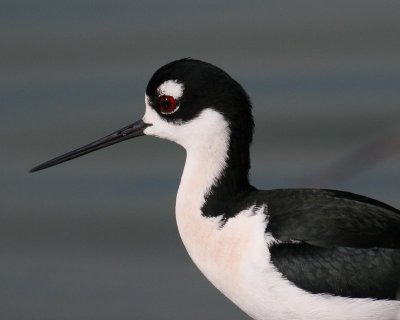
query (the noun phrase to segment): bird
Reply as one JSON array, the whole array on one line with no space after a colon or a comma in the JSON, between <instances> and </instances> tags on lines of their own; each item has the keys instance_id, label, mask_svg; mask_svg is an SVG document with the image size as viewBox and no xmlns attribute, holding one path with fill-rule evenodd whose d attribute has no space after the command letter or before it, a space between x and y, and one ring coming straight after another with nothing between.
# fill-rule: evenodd
<instances>
[{"instance_id":1,"label":"bird","mask_svg":"<svg viewBox=\"0 0 400 320\"><path fill-rule=\"evenodd\" d=\"M150 78L145 91L145 113L141 119L94 142L43 163L29 170L33 172L50 167L122 141L141 136L152 136L173 141L186 149L186 159L176 198L175 214L179 233L186 250L197 267L213 285L250 317L257 320L395 320L400 315L400 302L397 295L400 288L400 210L379 201L346 191L310 188L259 190L249 182L250 150L254 128L251 101L243 87L227 73L213 64L190 58L173 61L159 68Z\"/></svg>"}]
</instances>

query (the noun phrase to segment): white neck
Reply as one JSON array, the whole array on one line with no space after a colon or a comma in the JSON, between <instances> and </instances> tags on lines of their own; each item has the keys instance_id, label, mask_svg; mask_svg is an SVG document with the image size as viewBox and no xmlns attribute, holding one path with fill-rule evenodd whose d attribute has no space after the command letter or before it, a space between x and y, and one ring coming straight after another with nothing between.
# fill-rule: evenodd
<instances>
[{"instance_id":1,"label":"white neck","mask_svg":"<svg viewBox=\"0 0 400 320\"><path fill-rule=\"evenodd\" d=\"M189 254L195 263L215 285L222 278L219 272L209 271L219 269L221 265L218 254L222 239L218 232L220 225L218 218L208 218L202 215L201 210L207 195L212 187L224 171L228 155L230 134L229 125L221 114L211 109L205 109L194 119L184 123L177 124L163 120L151 107L147 106L143 120L152 125L145 129L145 134L151 135L174 141L186 148L187 156L176 200L176 216L179 232L183 242Z\"/></svg>"},{"instance_id":2,"label":"white neck","mask_svg":"<svg viewBox=\"0 0 400 320\"><path fill-rule=\"evenodd\" d=\"M190 215L200 215L202 206L208 193L217 180L221 175L226 165L229 143L229 131L228 124L219 113L209 110L205 110L196 121L196 125L203 128L200 130L196 130L200 135L197 140L193 137L187 137L186 141L181 141L187 152L187 157L177 196L176 207L176 212L179 225L183 217Z\"/></svg>"},{"instance_id":3,"label":"white neck","mask_svg":"<svg viewBox=\"0 0 400 320\"><path fill-rule=\"evenodd\" d=\"M187 122L177 124L164 120L148 105L146 97L146 112L143 120L152 125L144 130L146 135L151 135L170 140L182 145L186 149L187 155L184 171L182 175L177 197L176 208L176 212L179 226L181 218L188 215L200 215L201 208L204 202L205 197L215 182L221 175L225 167L228 154L230 132L228 123L225 119L222 114L212 109L205 109L195 118Z\"/></svg>"}]
</instances>

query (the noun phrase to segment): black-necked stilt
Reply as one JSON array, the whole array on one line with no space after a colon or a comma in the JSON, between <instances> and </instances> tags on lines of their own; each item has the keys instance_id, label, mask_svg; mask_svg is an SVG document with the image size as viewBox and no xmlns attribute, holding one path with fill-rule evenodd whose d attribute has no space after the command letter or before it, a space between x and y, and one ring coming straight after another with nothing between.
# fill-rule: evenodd
<instances>
[{"instance_id":1,"label":"black-necked stilt","mask_svg":"<svg viewBox=\"0 0 400 320\"><path fill-rule=\"evenodd\" d=\"M211 282L230 299L254 319L348 320L393 320L400 311L400 301L395 300L400 286L400 211L381 202L347 192L315 189L292 189L261 191L249 184L248 173L250 167L249 150L253 132L253 121L250 101L243 88L224 71L208 63L190 59L182 59L163 66L153 75L146 89L146 111L143 119L90 144L49 161L32 169L37 171L137 136L150 135L174 141L186 149L187 157L176 200L176 218L182 240L193 261Z\"/></svg>"}]
</instances>

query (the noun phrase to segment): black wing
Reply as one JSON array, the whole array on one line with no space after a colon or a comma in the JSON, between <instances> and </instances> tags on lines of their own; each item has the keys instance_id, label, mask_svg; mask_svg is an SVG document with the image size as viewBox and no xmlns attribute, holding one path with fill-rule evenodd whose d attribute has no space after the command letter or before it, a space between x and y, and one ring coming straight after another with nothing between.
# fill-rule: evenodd
<instances>
[{"instance_id":1,"label":"black wing","mask_svg":"<svg viewBox=\"0 0 400 320\"><path fill-rule=\"evenodd\" d=\"M306 189L284 189L258 192L256 202L266 203L269 219L267 230L278 240L285 241L297 240L321 247L343 246L347 247L360 248L380 247L385 248L400 248L400 211L379 201L347 192L330 190Z\"/></svg>"},{"instance_id":2,"label":"black wing","mask_svg":"<svg viewBox=\"0 0 400 320\"><path fill-rule=\"evenodd\" d=\"M267 231L283 243L273 245L270 249L271 261L284 276L301 288L313 293L325 293L350 297L385 299L395 299L400 286L400 211L376 200L346 192L327 190L305 189L288 189L258 192L254 194L254 199L257 204L266 203L269 221Z\"/></svg>"},{"instance_id":3,"label":"black wing","mask_svg":"<svg viewBox=\"0 0 400 320\"><path fill-rule=\"evenodd\" d=\"M273 245L270 249L272 263L282 274L286 278L299 287L312 293L322 293L333 294L338 296L358 298L389 299L396 299L400 293L400 250L383 248L361 248L339 247L325 248L309 245L305 243L293 244L283 244Z\"/></svg>"}]
</instances>

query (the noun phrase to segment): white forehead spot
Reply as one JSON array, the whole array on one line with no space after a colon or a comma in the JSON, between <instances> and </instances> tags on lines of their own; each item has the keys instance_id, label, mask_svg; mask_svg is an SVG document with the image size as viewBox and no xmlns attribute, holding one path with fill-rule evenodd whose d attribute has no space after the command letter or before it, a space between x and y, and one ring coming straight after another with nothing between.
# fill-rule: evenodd
<instances>
[{"instance_id":1,"label":"white forehead spot","mask_svg":"<svg viewBox=\"0 0 400 320\"><path fill-rule=\"evenodd\" d=\"M164 82L158 87L157 91L159 95L166 95L171 96L175 99L177 100L177 99L181 98L182 94L183 94L184 88L183 84L178 82L177 80L169 80Z\"/></svg>"}]
</instances>

